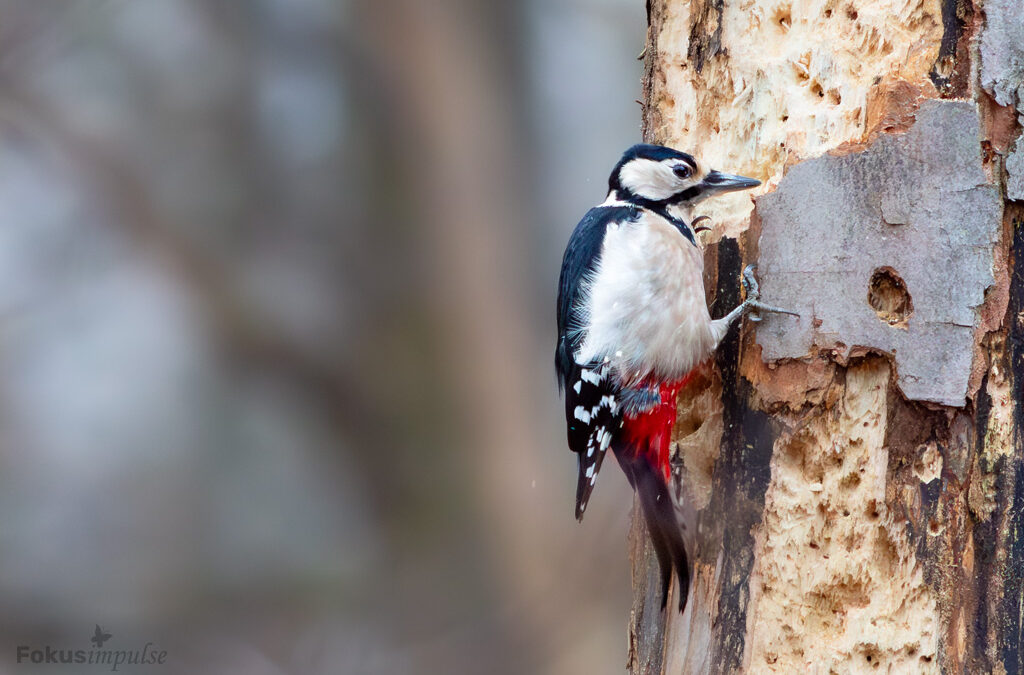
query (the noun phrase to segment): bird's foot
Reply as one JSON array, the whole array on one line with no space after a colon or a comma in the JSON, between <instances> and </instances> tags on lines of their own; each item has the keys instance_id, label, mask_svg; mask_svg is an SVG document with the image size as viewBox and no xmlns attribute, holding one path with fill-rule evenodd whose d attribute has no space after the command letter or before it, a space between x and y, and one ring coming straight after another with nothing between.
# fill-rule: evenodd
<instances>
[{"instance_id":1,"label":"bird's foot","mask_svg":"<svg viewBox=\"0 0 1024 675\"><path fill-rule=\"evenodd\" d=\"M660 392L657 388L641 387L623 389L619 396L620 404L620 408L625 415L632 417L648 413L655 409L661 402Z\"/></svg>"},{"instance_id":2,"label":"bird's foot","mask_svg":"<svg viewBox=\"0 0 1024 675\"><path fill-rule=\"evenodd\" d=\"M762 320L761 312L781 313L799 317L799 313L766 304L761 302L758 282L754 274L756 264L750 264L745 267L742 277L742 282L746 291L746 299L743 304L744 314L748 314L751 321L758 322Z\"/></svg>"},{"instance_id":3,"label":"bird's foot","mask_svg":"<svg viewBox=\"0 0 1024 675\"><path fill-rule=\"evenodd\" d=\"M744 269L742 275L742 282L748 299L752 298L756 300L759 296L759 285L754 274L756 267L756 263L750 263Z\"/></svg>"}]
</instances>

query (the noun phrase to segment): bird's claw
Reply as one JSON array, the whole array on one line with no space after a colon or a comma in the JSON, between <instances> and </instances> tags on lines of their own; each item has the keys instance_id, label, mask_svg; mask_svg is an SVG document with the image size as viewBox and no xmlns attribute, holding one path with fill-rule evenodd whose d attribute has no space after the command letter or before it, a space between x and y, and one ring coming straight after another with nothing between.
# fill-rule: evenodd
<instances>
[{"instance_id":1,"label":"bird's claw","mask_svg":"<svg viewBox=\"0 0 1024 675\"><path fill-rule=\"evenodd\" d=\"M747 311L749 320L753 322L760 322L763 318L759 312L767 312L785 314L800 317L799 313L769 305L760 301L759 285L754 274L756 268L756 264L749 264L744 269L742 277L742 281L745 289L747 298L743 304Z\"/></svg>"},{"instance_id":2,"label":"bird's claw","mask_svg":"<svg viewBox=\"0 0 1024 675\"><path fill-rule=\"evenodd\" d=\"M762 317L759 316L758 312L762 311L774 313L786 314L797 317L801 317L799 313L789 310L784 309L755 300L751 301L748 300L751 311L753 314L750 318L754 321L760 321Z\"/></svg>"},{"instance_id":3,"label":"bird's claw","mask_svg":"<svg viewBox=\"0 0 1024 675\"><path fill-rule=\"evenodd\" d=\"M748 299L758 300L759 296L759 286L754 273L757 264L751 263L744 268L742 275L742 282Z\"/></svg>"}]
</instances>

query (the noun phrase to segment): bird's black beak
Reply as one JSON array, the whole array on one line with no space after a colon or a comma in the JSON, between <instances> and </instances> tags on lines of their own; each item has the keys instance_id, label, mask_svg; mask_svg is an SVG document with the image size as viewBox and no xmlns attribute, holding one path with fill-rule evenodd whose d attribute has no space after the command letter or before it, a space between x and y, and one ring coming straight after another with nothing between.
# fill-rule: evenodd
<instances>
[{"instance_id":1,"label":"bird's black beak","mask_svg":"<svg viewBox=\"0 0 1024 675\"><path fill-rule=\"evenodd\" d=\"M752 178L720 172L716 170L711 170L701 183L702 191L707 196L752 188L761 184L761 181Z\"/></svg>"}]
</instances>

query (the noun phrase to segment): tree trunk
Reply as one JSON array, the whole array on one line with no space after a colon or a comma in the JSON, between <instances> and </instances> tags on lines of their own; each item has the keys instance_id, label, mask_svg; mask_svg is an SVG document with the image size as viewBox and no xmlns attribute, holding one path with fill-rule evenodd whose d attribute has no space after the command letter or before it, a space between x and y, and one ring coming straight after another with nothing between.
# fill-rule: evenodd
<instances>
[{"instance_id":1,"label":"tree trunk","mask_svg":"<svg viewBox=\"0 0 1024 675\"><path fill-rule=\"evenodd\" d=\"M801 312L801 319L776 315L733 332L680 398L676 431L678 488L697 525L691 547L694 570L687 612L661 611L657 567L638 516L630 533L635 585L629 663L631 673L1024 673L1024 410L1024 262L1024 178L1024 142L1017 139L1024 114L1024 14L1015 0L796 0L648 0L644 127L647 140L693 151L713 167L762 179L764 196L724 198L705 207L715 226L706 251L707 286L716 316L740 302L738 278L744 264L757 261L764 301Z\"/></svg>"}]
</instances>

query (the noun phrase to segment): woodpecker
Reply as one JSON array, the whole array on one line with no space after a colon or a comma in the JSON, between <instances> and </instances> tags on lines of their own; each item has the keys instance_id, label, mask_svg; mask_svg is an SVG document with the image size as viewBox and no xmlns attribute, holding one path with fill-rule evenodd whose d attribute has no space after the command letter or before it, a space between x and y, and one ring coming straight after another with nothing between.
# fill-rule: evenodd
<instances>
[{"instance_id":1,"label":"woodpecker","mask_svg":"<svg viewBox=\"0 0 1024 675\"><path fill-rule=\"evenodd\" d=\"M683 611L688 596L689 566L680 517L672 492L669 447L676 414L676 397L691 372L715 350L734 321L750 311L794 313L760 303L751 267L744 272L748 299L722 319L712 320L704 299L703 254L695 235L693 207L710 196L759 186L759 180L711 170L692 155L659 145L639 144L627 150L611 172L606 200L586 213L572 234L564 254L559 283L555 364L565 403L568 444L579 460L575 515L581 521L607 449L611 448L638 498L659 564L662 581L662 607L666 605L673 569L678 579L679 609Z\"/></svg>"}]
</instances>

